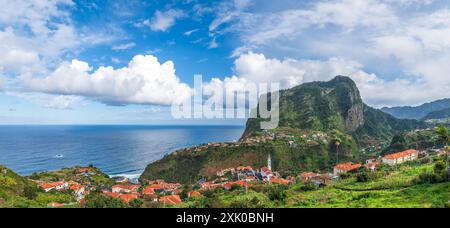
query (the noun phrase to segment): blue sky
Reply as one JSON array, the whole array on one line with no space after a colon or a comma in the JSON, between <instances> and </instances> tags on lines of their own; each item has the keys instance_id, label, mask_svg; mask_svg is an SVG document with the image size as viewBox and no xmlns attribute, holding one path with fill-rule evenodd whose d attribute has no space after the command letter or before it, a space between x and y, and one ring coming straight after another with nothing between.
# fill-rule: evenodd
<instances>
[{"instance_id":1,"label":"blue sky","mask_svg":"<svg viewBox=\"0 0 450 228\"><path fill-rule=\"evenodd\" d=\"M200 0L146 1L88 1L66 0L36 1L26 0L18 2L0 0L0 124L243 124L243 120L174 121L170 115L170 104L191 95L194 74L202 74L206 88L214 88L219 85L232 86L253 82L279 82L284 89L309 81L328 80L339 74L350 76L355 80L365 101L375 107L403 105L413 105L450 96L450 63L450 2L445 0L370 0L296 1L242 0L204 1Z\"/></svg>"}]
</instances>

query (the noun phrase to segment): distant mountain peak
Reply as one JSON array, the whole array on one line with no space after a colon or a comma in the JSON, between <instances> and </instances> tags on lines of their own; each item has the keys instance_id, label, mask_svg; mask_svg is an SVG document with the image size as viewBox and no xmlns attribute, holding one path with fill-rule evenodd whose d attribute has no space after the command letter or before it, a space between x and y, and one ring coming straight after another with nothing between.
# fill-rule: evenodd
<instances>
[{"instance_id":1,"label":"distant mountain peak","mask_svg":"<svg viewBox=\"0 0 450 228\"><path fill-rule=\"evenodd\" d=\"M323 131L338 130L345 133L354 135L362 139L362 135L389 140L397 130L409 129L420 125L418 121L402 121L364 104L356 84L350 77L339 75L329 81L323 82L312 82L303 84L288 90L281 91L280 96L280 118L279 127L285 127ZM260 119L248 119L246 130L243 137L248 137L259 131L259 127Z\"/></svg>"},{"instance_id":2,"label":"distant mountain peak","mask_svg":"<svg viewBox=\"0 0 450 228\"><path fill-rule=\"evenodd\" d=\"M381 110L398 118L405 119L415 119L420 120L424 118L429 114L435 112L441 111L445 109L449 109L450 107L450 98L446 98L438 100L431 102L425 103L421 105L417 106L409 106L389 107L391 108L385 107L381 109Z\"/></svg>"}]
</instances>

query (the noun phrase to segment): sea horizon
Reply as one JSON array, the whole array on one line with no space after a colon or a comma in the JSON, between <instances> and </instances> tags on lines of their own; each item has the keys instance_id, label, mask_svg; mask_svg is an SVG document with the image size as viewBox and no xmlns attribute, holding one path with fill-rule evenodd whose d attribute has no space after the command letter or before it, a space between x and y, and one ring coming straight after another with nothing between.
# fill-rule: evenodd
<instances>
[{"instance_id":1,"label":"sea horizon","mask_svg":"<svg viewBox=\"0 0 450 228\"><path fill-rule=\"evenodd\" d=\"M30 175L35 172L42 172L71 167L78 165L83 166L94 165L110 176L137 176L141 174L147 165L178 149L199 145L210 142L224 142L238 140L243 132L244 126L228 125L224 126L212 125L116 125L0 125L0 163L10 168L21 175Z\"/></svg>"}]
</instances>

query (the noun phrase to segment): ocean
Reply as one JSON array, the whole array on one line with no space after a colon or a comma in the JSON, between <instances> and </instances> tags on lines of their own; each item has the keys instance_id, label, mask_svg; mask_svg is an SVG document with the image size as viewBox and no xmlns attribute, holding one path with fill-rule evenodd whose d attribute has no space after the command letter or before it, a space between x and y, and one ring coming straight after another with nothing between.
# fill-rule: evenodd
<instances>
[{"instance_id":1,"label":"ocean","mask_svg":"<svg viewBox=\"0 0 450 228\"><path fill-rule=\"evenodd\" d=\"M172 151L182 148L210 142L225 142L238 140L244 130L244 126L0 126L0 164L5 166L22 175L29 175L35 172L57 170L65 167L94 165L110 176L135 176L140 175L148 164L161 158Z\"/></svg>"}]
</instances>

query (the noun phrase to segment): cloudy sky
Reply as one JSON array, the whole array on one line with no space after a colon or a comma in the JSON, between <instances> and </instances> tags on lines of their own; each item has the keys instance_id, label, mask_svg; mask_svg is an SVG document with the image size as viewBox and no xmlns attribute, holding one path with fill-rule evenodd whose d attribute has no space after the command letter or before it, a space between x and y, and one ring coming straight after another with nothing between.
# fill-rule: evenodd
<instances>
[{"instance_id":1,"label":"cloudy sky","mask_svg":"<svg viewBox=\"0 0 450 228\"><path fill-rule=\"evenodd\" d=\"M310 0L299 1L283 0L174 0L170 1L96 0L0 0L0 124L161 124L176 123L170 116L170 104L179 102L192 94L194 74L202 74L205 82L211 88L221 84L244 82L279 82L284 89L306 82L330 79L337 75L348 75L356 81L367 104L377 107L418 104L450 96L450 0Z\"/></svg>"}]
</instances>

